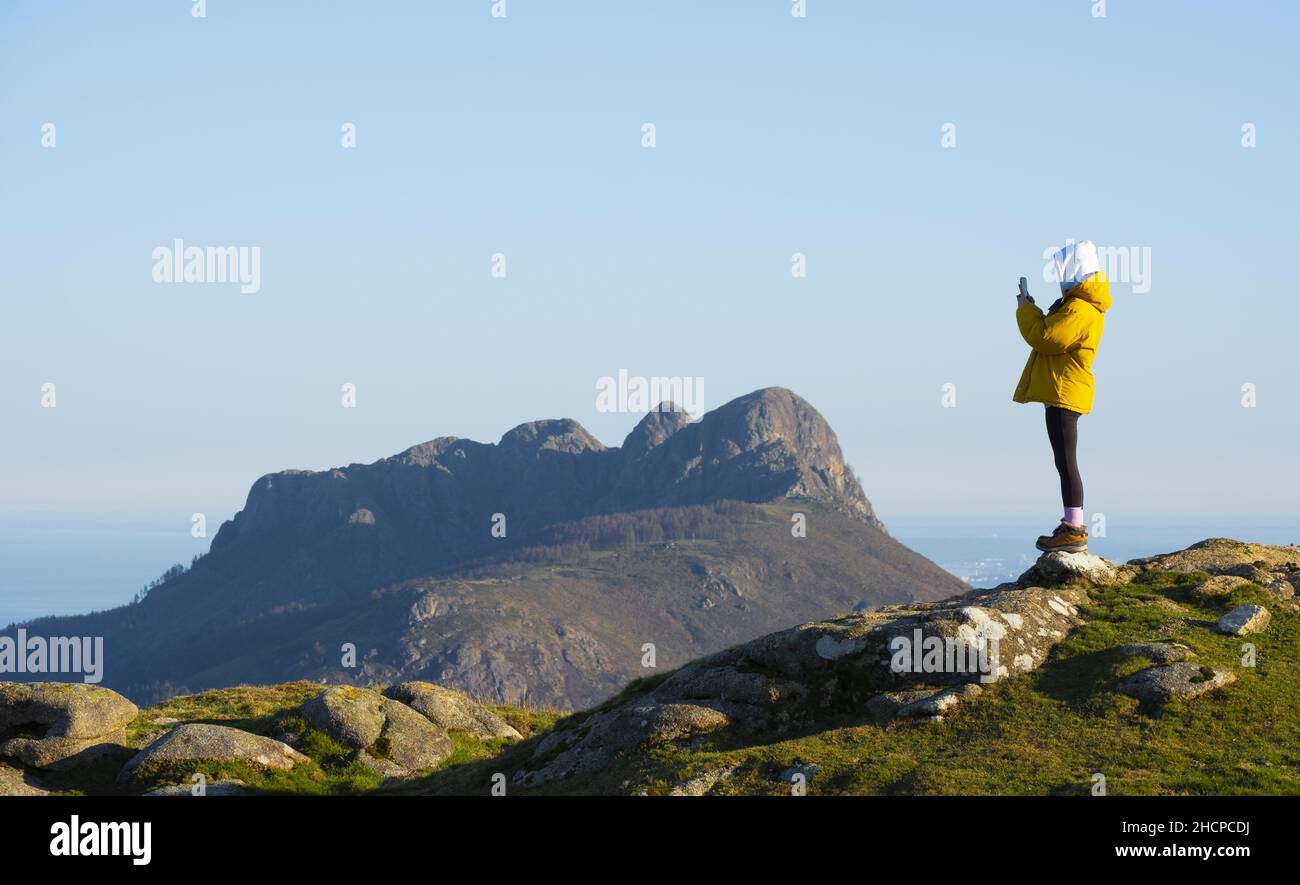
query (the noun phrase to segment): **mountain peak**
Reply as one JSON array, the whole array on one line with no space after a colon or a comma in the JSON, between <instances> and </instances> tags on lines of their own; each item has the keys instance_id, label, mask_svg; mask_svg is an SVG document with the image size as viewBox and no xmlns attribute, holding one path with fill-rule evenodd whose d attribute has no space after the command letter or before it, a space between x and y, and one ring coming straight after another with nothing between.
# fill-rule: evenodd
<instances>
[{"instance_id":1,"label":"mountain peak","mask_svg":"<svg viewBox=\"0 0 1300 885\"><path fill-rule=\"evenodd\" d=\"M858 517L879 525L859 484L845 463L834 431L813 405L786 388L772 387L755 391L724 404L669 440L655 452L665 450L697 466L701 474L711 474L703 484L714 494L725 485L733 487L719 497L732 497L748 501L769 500L780 497L807 497L832 503Z\"/></svg>"},{"instance_id":2,"label":"mountain peak","mask_svg":"<svg viewBox=\"0 0 1300 885\"><path fill-rule=\"evenodd\" d=\"M645 453L659 445L678 431L692 422L690 416L672 401L665 401L649 412L643 417L625 439L621 447L624 452L633 456Z\"/></svg>"},{"instance_id":3,"label":"mountain peak","mask_svg":"<svg viewBox=\"0 0 1300 885\"><path fill-rule=\"evenodd\" d=\"M773 387L759 390L732 400L715 411L715 421L745 449L774 441L786 441L800 453L815 459L826 458L842 461L835 434L820 413L806 401L788 389Z\"/></svg>"},{"instance_id":4,"label":"mountain peak","mask_svg":"<svg viewBox=\"0 0 1300 885\"><path fill-rule=\"evenodd\" d=\"M575 420L569 419L547 419L520 424L503 435L498 445L501 449L535 454L543 450L557 451L567 454L576 454L586 451L606 452L606 447Z\"/></svg>"}]
</instances>

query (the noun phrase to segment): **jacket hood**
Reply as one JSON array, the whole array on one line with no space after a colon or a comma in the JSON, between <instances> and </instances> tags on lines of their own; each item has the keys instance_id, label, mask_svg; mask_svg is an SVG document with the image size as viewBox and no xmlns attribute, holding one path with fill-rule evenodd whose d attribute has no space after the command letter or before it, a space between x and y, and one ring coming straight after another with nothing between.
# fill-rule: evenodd
<instances>
[{"instance_id":1,"label":"jacket hood","mask_svg":"<svg viewBox=\"0 0 1300 885\"><path fill-rule=\"evenodd\" d=\"M1062 294L1068 293L1073 287L1102 269L1096 247L1090 240L1069 241L1052 255Z\"/></svg>"},{"instance_id":2,"label":"jacket hood","mask_svg":"<svg viewBox=\"0 0 1300 885\"><path fill-rule=\"evenodd\" d=\"M1112 299L1109 292L1109 282L1104 271L1098 271L1077 284L1065 294L1064 298L1078 298L1090 304L1103 314L1112 304Z\"/></svg>"}]
</instances>

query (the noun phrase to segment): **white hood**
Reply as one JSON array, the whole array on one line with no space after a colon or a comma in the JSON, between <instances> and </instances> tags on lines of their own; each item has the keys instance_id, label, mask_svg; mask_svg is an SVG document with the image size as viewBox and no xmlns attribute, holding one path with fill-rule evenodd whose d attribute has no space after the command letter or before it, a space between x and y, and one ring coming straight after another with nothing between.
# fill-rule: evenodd
<instances>
[{"instance_id":1,"label":"white hood","mask_svg":"<svg viewBox=\"0 0 1300 885\"><path fill-rule=\"evenodd\" d=\"M1063 294L1088 277L1102 269L1098 257L1096 248L1090 240L1084 240L1076 243L1070 242L1052 255Z\"/></svg>"}]
</instances>

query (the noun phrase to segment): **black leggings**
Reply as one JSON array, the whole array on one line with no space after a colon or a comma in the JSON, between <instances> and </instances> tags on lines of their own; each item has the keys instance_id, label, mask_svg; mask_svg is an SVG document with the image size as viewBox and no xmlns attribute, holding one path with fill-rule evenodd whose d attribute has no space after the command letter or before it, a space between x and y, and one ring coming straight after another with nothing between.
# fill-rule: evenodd
<instances>
[{"instance_id":1,"label":"black leggings","mask_svg":"<svg viewBox=\"0 0 1300 885\"><path fill-rule=\"evenodd\" d=\"M1060 480L1063 507L1083 508L1083 487L1077 463L1077 424L1080 414L1063 408L1048 406L1046 410L1046 426Z\"/></svg>"}]
</instances>

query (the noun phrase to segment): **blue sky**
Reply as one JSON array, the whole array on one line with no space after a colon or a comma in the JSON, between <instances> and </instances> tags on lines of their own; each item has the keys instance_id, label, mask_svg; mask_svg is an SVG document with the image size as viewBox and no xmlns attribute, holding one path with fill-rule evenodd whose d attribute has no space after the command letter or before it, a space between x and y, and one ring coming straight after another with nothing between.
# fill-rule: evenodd
<instances>
[{"instance_id":1,"label":"blue sky","mask_svg":"<svg viewBox=\"0 0 1300 885\"><path fill-rule=\"evenodd\" d=\"M1237 525L1296 525L1294 449L1300 432L1293 255L1298 224L1296 5L1112 1L1097 19L1089 1L890 3L809 0L807 18L792 18L789 2L509 2L507 18L492 18L489 3L210 2L199 20L186 0L121 4L12 2L0 8L0 531L140 519L188 530L190 513L206 512L212 529L239 508L252 481L268 471L368 462L441 434L491 441L525 419L572 416L610 445L619 443L638 416L595 411L596 379L612 374L701 376L708 409L764 385L789 386L826 415L883 519L968 526L1060 516L1040 407L1009 402L1027 352L1013 325L1015 280L1024 274L1043 303L1042 249L1071 237L1151 251L1150 292L1119 284L1097 360L1097 410L1080 423L1087 508L1132 531L1173 521L1215 532ZM151 251L179 237L189 244L260 247L262 287L153 283ZM807 254L808 278L791 278L793 252ZM341 384L357 385L357 408L340 408ZM343 123L357 125L357 148L340 147ZM45 382L57 384L57 408L40 407ZM956 384L957 408L941 407L941 386ZM508 257L504 280L488 273L496 252ZM1240 406L1244 383L1256 384L1257 407ZM57 147L41 146L44 123L56 124ZM943 124L956 124L956 148L941 146ZM1244 123L1256 126L1258 147L1241 146ZM645 122L656 125L656 147L640 146Z\"/></svg>"}]
</instances>

